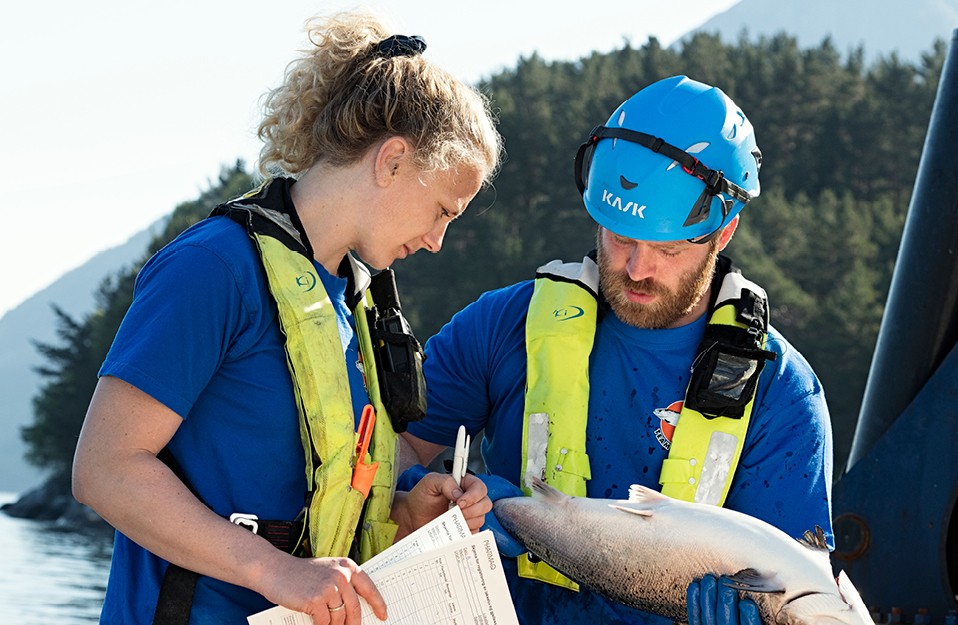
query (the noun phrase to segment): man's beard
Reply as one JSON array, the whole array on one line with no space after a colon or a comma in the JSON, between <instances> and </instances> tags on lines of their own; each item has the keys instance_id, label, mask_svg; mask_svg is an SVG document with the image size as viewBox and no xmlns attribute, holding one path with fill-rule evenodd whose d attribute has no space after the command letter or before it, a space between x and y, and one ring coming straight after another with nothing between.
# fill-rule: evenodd
<instances>
[{"instance_id":1,"label":"man's beard","mask_svg":"<svg viewBox=\"0 0 958 625\"><path fill-rule=\"evenodd\" d=\"M600 233L598 240L598 258L600 285L600 290L618 318L628 325L648 329L660 329L673 327L676 322L689 313L707 292L713 278L718 250L718 242L715 238L707 244L710 248L707 256L698 267L682 275L677 290L673 291L657 281L646 279L637 282L630 279L626 274L617 272L610 267L603 251ZM629 290L657 296L657 300L649 304L642 304L630 301L625 293Z\"/></svg>"}]
</instances>

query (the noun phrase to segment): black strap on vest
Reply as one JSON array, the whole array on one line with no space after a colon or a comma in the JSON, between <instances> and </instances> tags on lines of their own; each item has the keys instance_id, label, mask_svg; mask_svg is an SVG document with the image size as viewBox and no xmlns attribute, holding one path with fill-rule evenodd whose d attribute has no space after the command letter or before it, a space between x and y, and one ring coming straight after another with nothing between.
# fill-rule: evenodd
<instances>
[{"instance_id":1,"label":"black strap on vest","mask_svg":"<svg viewBox=\"0 0 958 625\"><path fill-rule=\"evenodd\" d=\"M153 625L188 625L196 585L199 575L194 572L170 563L165 573L158 597L156 609L154 614Z\"/></svg>"},{"instance_id":2,"label":"black strap on vest","mask_svg":"<svg viewBox=\"0 0 958 625\"><path fill-rule=\"evenodd\" d=\"M292 203L290 189L295 181L288 178L274 178L264 183L261 187L247 195L216 206L210 213L209 217L224 215L240 225L249 233L255 232L269 236L279 241L289 249L302 255L308 259L313 259L314 252L303 225ZM364 293L357 289L357 279L346 255L337 269L337 275L347 278L346 295L346 303L350 310L354 309L362 299ZM293 234L262 214L251 208L256 207L285 216L298 234Z\"/></svg>"},{"instance_id":3,"label":"black strap on vest","mask_svg":"<svg viewBox=\"0 0 958 625\"><path fill-rule=\"evenodd\" d=\"M169 563L162 581L153 620L153 625L188 625L197 581L199 576L196 572L185 569L173 563ZM163 448L157 455L202 503L203 501L185 476L181 467L167 447Z\"/></svg>"},{"instance_id":4,"label":"black strap on vest","mask_svg":"<svg viewBox=\"0 0 958 625\"><path fill-rule=\"evenodd\" d=\"M732 302L736 311L736 320L747 328L708 323L697 352L685 400L686 407L696 410L708 419L719 417L742 418L746 406L754 397L755 389L766 360L775 361L776 354L763 348L768 326L769 313L766 301L749 290L743 290L741 298ZM740 273L728 257L719 254L712 283L709 315L714 310L722 282L729 272Z\"/></svg>"}]
</instances>

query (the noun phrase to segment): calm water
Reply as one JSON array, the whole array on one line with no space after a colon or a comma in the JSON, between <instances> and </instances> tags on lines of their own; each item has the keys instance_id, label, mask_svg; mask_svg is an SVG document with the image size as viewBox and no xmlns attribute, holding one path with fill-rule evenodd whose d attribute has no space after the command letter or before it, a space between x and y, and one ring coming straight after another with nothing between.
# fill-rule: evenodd
<instances>
[{"instance_id":1,"label":"calm water","mask_svg":"<svg viewBox=\"0 0 958 625\"><path fill-rule=\"evenodd\" d=\"M11 518L0 511L0 623L22 625L75 625L97 623L106 585L112 548L112 533L106 531L76 532L62 530L49 523ZM9 493L0 493L0 504L16 500L16 496Z\"/></svg>"}]
</instances>

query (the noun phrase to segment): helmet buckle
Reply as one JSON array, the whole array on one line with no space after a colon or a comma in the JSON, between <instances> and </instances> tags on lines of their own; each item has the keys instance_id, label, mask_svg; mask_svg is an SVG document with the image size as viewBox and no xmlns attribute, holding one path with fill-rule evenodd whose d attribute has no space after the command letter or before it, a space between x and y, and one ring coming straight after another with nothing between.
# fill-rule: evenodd
<instances>
[{"instance_id":1,"label":"helmet buckle","mask_svg":"<svg viewBox=\"0 0 958 625\"><path fill-rule=\"evenodd\" d=\"M698 159L689 155L691 164L687 165L683 163L681 166L684 172L690 175L701 178L700 174L696 170L698 169L700 162Z\"/></svg>"},{"instance_id":2,"label":"helmet buckle","mask_svg":"<svg viewBox=\"0 0 958 625\"><path fill-rule=\"evenodd\" d=\"M709 170L707 177L702 178L708 187L716 191L725 175L721 171L713 170Z\"/></svg>"}]
</instances>

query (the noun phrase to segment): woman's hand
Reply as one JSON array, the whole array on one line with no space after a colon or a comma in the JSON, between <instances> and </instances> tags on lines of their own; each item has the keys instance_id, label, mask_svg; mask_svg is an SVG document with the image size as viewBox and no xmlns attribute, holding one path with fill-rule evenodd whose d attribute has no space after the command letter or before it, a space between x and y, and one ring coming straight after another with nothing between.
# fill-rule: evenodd
<instances>
[{"instance_id":1,"label":"woman's hand","mask_svg":"<svg viewBox=\"0 0 958 625\"><path fill-rule=\"evenodd\" d=\"M368 575L350 558L294 558L284 555L282 565L271 567L273 575L267 575L265 583L268 587L259 591L269 600L290 609L310 615L315 625L361 625L362 614L359 596L363 597L369 604L378 619L386 620L386 606L383 598Z\"/></svg>"}]
</instances>

